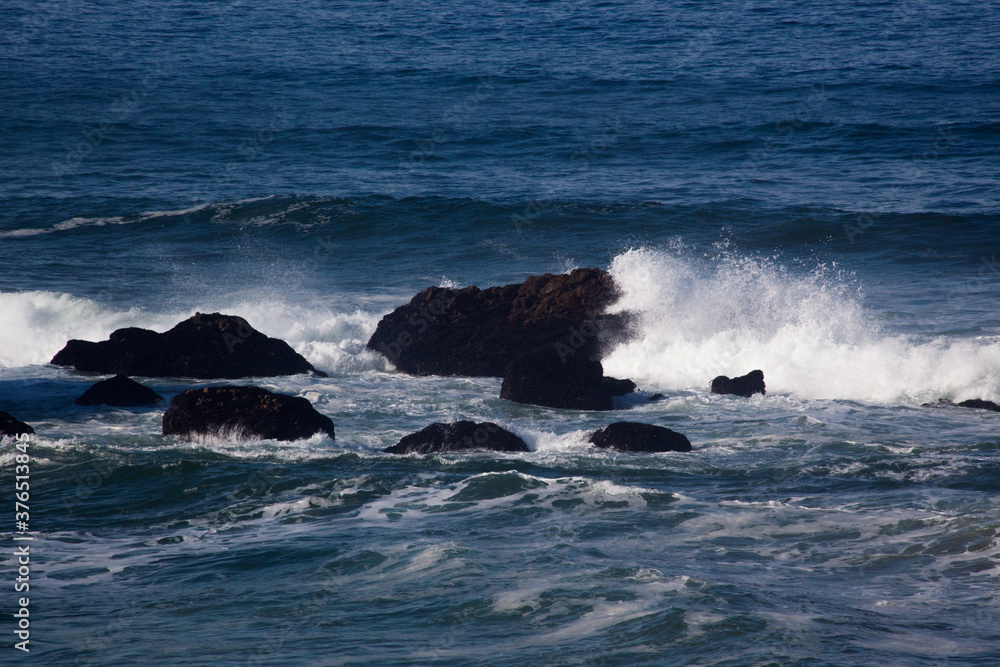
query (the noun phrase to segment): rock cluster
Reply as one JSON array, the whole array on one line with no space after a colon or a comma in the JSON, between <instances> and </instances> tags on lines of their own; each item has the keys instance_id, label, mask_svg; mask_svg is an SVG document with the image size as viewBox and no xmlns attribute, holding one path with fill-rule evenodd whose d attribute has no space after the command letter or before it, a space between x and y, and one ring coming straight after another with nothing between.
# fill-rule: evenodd
<instances>
[{"instance_id":1,"label":"rock cluster","mask_svg":"<svg viewBox=\"0 0 1000 667\"><path fill-rule=\"evenodd\" d=\"M395 454L423 454L470 450L482 450L512 452L528 452L528 447L521 438L491 422L475 423L467 419L450 424L434 423L417 432L404 437L396 445L386 448L383 452ZM588 440L599 448L630 452L691 452L691 444L687 437L664 427L648 424L622 421L614 423L591 434Z\"/></svg>"},{"instance_id":2,"label":"rock cluster","mask_svg":"<svg viewBox=\"0 0 1000 667\"><path fill-rule=\"evenodd\" d=\"M429 287L381 319L366 347L382 352L402 373L503 377L500 398L526 404L567 409L604 411L614 409L614 399L636 391L634 381L604 376L600 355L628 334L630 315L604 312L620 296L609 273L597 269L577 269L568 274L529 276L524 282L486 289ZM163 333L137 328L118 329L102 342L71 340L50 362L85 372L112 373L116 376L96 383L75 401L77 405L145 406L157 404L163 397L126 375L211 379L277 376L304 373L323 375L283 341L267 337L236 316L198 313ZM303 398L273 393L255 386L224 386L188 390L176 395L163 416L162 433L190 438L210 434L236 434L241 437L292 440L323 433L334 439L334 423ZM433 423L383 451L398 454L477 450L529 452L524 440L494 423L463 420L451 424ZM599 448L630 452L691 452L689 438L662 426L621 421L593 432L588 440ZM748 397L767 394L762 370L738 377L718 376L711 381L711 393ZM5 412L0 412L0 435L32 434L35 430ZM938 404L1000 412L999 404L978 398L954 404L943 398ZM649 401L664 399L663 394L654 394Z\"/></svg>"},{"instance_id":3,"label":"rock cluster","mask_svg":"<svg viewBox=\"0 0 1000 667\"><path fill-rule=\"evenodd\" d=\"M627 332L628 316L603 313L619 296L611 275L598 269L577 269L568 274L530 276L522 283L484 289L473 287L456 290L431 286L382 319L367 346L384 354L400 371L417 375L429 374L504 377L500 397L515 402L551 407L590 410L612 410L612 397L634 392L634 382L604 377L599 355Z\"/></svg>"},{"instance_id":4,"label":"rock cluster","mask_svg":"<svg viewBox=\"0 0 1000 667\"><path fill-rule=\"evenodd\" d=\"M612 410L615 398L637 390L634 381L604 376L600 356L614 343L624 339L628 331L629 315L604 313L619 296L610 273L596 269L577 269L568 274L530 276L522 283L484 289L430 287L382 319L367 346L384 354L400 371L417 375L503 376L500 398L527 404L578 410ZM103 342L71 340L51 361L85 372L114 373L114 377L96 383L75 401L79 405L137 406L154 404L163 398L126 375L212 379L274 376L312 372L323 376L286 343L255 331L243 318L228 315L199 313L163 333L137 328L119 329ZM224 386L187 390L175 396L163 416L162 433L189 438L212 434L293 441L322 432L334 439L334 422L314 409L307 399L273 393L255 386ZM462 420L451 424L434 423L384 451L399 454L470 450L529 451L523 439L493 423ZM688 438L663 427L619 421L592 434L591 440L597 447L631 451L691 451ZM742 378L716 377L712 390L745 395L764 390L762 372L756 371Z\"/></svg>"}]
</instances>

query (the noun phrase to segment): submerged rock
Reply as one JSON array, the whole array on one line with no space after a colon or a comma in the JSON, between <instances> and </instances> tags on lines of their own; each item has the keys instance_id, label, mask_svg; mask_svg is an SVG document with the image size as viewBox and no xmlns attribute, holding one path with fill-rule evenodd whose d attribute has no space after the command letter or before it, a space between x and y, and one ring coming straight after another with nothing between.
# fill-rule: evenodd
<instances>
[{"instance_id":1,"label":"submerged rock","mask_svg":"<svg viewBox=\"0 0 1000 667\"><path fill-rule=\"evenodd\" d=\"M719 376L713 379L711 383L711 393L737 395L750 398L754 393L766 394L763 371L759 370L755 370L743 376L734 378L730 378L726 376Z\"/></svg>"},{"instance_id":2,"label":"submerged rock","mask_svg":"<svg viewBox=\"0 0 1000 667\"><path fill-rule=\"evenodd\" d=\"M220 434L233 434L240 437L281 440L296 440L310 437L317 433L324 433L334 440L334 424L330 418L317 412L306 398L273 393L255 386L227 386L187 390L175 396L163 417L162 428L163 435L177 435L187 438L199 435Z\"/></svg>"},{"instance_id":3,"label":"submerged rock","mask_svg":"<svg viewBox=\"0 0 1000 667\"><path fill-rule=\"evenodd\" d=\"M155 405L164 399L151 389L123 375L119 374L111 378L96 383L89 388L79 397L75 401L75 405L86 406L107 405L112 406L129 407Z\"/></svg>"},{"instance_id":4,"label":"submerged rock","mask_svg":"<svg viewBox=\"0 0 1000 667\"><path fill-rule=\"evenodd\" d=\"M586 410L611 410L613 406L612 396L620 396L633 392L636 386L631 380L621 380L604 376L601 362L578 355L567 356L561 355L555 346L547 346L516 358L508 364L503 377L500 398L520 403L559 408Z\"/></svg>"},{"instance_id":5,"label":"submerged rock","mask_svg":"<svg viewBox=\"0 0 1000 667\"><path fill-rule=\"evenodd\" d=\"M960 407L986 410L1000 412L1000 405L991 401L980 399L969 399L956 404Z\"/></svg>"},{"instance_id":6,"label":"submerged rock","mask_svg":"<svg viewBox=\"0 0 1000 667\"><path fill-rule=\"evenodd\" d=\"M404 437L396 445L386 448L383 452L395 454L418 453L422 454L466 450L483 450L517 452L525 452L530 451L522 439L492 422L477 423L467 420L462 420L451 424L433 423L420 431Z\"/></svg>"},{"instance_id":7,"label":"submerged rock","mask_svg":"<svg viewBox=\"0 0 1000 667\"><path fill-rule=\"evenodd\" d=\"M0 410L0 435L15 436L26 434L34 434L35 432L31 426L17 419L7 412Z\"/></svg>"},{"instance_id":8,"label":"submerged rock","mask_svg":"<svg viewBox=\"0 0 1000 667\"><path fill-rule=\"evenodd\" d=\"M691 443L686 436L664 427L641 423L623 421L614 423L595 431L588 440L600 448L609 448L627 452L691 452Z\"/></svg>"},{"instance_id":9,"label":"submerged rock","mask_svg":"<svg viewBox=\"0 0 1000 667\"><path fill-rule=\"evenodd\" d=\"M210 314L198 313L164 333L138 328L116 329L107 341L95 342L72 340L52 359L51 364L75 367L78 371L150 377L188 377L200 379L262 377L308 373L323 375L284 341L271 338L253 329L243 318L216 313Z\"/></svg>"},{"instance_id":10,"label":"submerged rock","mask_svg":"<svg viewBox=\"0 0 1000 667\"><path fill-rule=\"evenodd\" d=\"M382 353L402 372L418 375L502 376L508 364L518 355L546 345L555 345L563 355L597 359L608 344L624 335L627 318L623 315L606 315L602 312L619 297L611 275L598 269L577 269L568 274L530 276L524 283L481 289L474 287L459 289L431 287L418 294L408 303L383 317L367 346Z\"/></svg>"}]
</instances>

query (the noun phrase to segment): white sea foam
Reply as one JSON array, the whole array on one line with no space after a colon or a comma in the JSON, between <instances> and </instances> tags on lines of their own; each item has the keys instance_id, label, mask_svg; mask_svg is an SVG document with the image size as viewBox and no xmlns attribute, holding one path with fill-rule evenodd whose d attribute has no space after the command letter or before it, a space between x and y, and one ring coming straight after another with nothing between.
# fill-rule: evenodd
<instances>
[{"instance_id":1,"label":"white sea foam","mask_svg":"<svg viewBox=\"0 0 1000 667\"><path fill-rule=\"evenodd\" d=\"M688 248L635 248L616 257L610 269L624 294L614 310L638 312L638 337L614 350L603 362L608 375L632 378L648 391L706 390L710 379L718 374L737 375L759 367L764 371L770 396L785 394L804 399L845 399L889 403L920 403L940 398L1000 400L1000 337L917 339L883 330L850 286L832 267L819 267L807 275L787 270L774 260L742 256L722 250L712 257L695 256ZM0 369L46 363L69 339L102 340L118 327L135 326L164 331L197 311L239 314L262 333L285 340L317 367L334 374L387 370L391 367L383 356L365 348L385 306L341 299L336 295L309 301L275 293L202 298L180 310L155 311L148 308L118 308L64 293L34 291L0 294L0 315L6 325L0 331ZM565 439L533 438L533 450L568 450L580 445L574 436Z\"/></svg>"},{"instance_id":2,"label":"white sea foam","mask_svg":"<svg viewBox=\"0 0 1000 667\"><path fill-rule=\"evenodd\" d=\"M47 228L24 228L12 230L0 231L0 238L10 238L34 236L62 231L66 231L81 227L93 226L98 227L109 225L116 225L127 224L134 221L118 216L89 218L85 217L73 217L55 224Z\"/></svg>"},{"instance_id":3,"label":"white sea foam","mask_svg":"<svg viewBox=\"0 0 1000 667\"><path fill-rule=\"evenodd\" d=\"M103 227L109 225L123 225L147 222L166 217L179 217L210 208L217 208L222 215L230 213L236 206L271 199L267 197L250 198L218 204L214 203L205 203L182 209L158 211L148 211L128 216L119 216L87 217L77 216L56 223L48 227L28 228L0 231L0 238L11 238L35 236L73 230L84 227ZM221 214L217 213L216 218Z\"/></svg>"},{"instance_id":4,"label":"white sea foam","mask_svg":"<svg viewBox=\"0 0 1000 667\"><path fill-rule=\"evenodd\" d=\"M519 611L526 608L533 612L542 606L540 599L543 593L549 590L551 583L543 579L525 582L516 589L505 591L499 594L494 598L493 607L494 611L502 613Z\"/></svg>"},{"instance_id":5,"label":"white sea foam","mask_svg":"<svg viewBox=\"0 0 1000 667\"><path fill-rule=\"evenodd\" d=\"M256 329L267 335L285 340L316 367L334 374L386 369L384 357L364 347L379 321L379 315L354 308L339 311L332 307L315 307L290 305L276 296L253 300L239 300L229 303L194 303L188 311L154 312L141 308L116 309L94 301L63 293L32 291L0 293L0 317L5 324L0 330L0 369L47 363L71 338L94 341L105 340L117 328L136 326L162 332L198 312L221 312L243 317Z\"/></svg>"},{"instance_id":6,"label":"white sea foam","mask_svg":"<svg viewBox=\"0 0 1000 667\"><path fill-rule=\"evenodd\" d=\"M608 501L624 504L633 509L643 507L647 504L644 495L661 493L653 489L619 484L605 480L594 480L582 477L571 477L555 479L538 477L512 471L480 473L457 483L439 487L409 486L397 489L365 506L359 513L359 518L369 522L385 525L416 520L421 521L429 517L450 515L460 512L480 512L506 508L530 498L532 505L537 507L556 508L555 501L573 499L582 512L601 508ZM516 476L524 484L520 488L484 498L464 497L460 494L473 483L504 476ZM442 512L442 508L449 508L448 512ZM461 505L472 502L470 507Z\"/></svg>"},{"instance_id":7,"label":"white sea foam","mask_svg":"<svg viewBox=\"0 0 1000 667\"><path fill-rule=\"evenodd\" d=\"M222 312L239 315L258 330L270 336L284 340L320 370L333 373L347 373L387 369L386 360L382 355L366 348L366 343L374 332L381 315L355 308L339 310L334 306L326 307L291 305L276 298L267 300L241 302L227 306L212 306L216 310L223 308Z\"/></svg>"},{"instance_id":8,"label":"white sea foam","mask_svg":"<svg viewBox=\"0 0 1000 667\"><path fill-rule=\"evenodd\" d=\"M402 571L406 574L434 569L438 569L441 564L450 559L449 552L457 547L454 542L449 542L445 543L431 545L421 550ZM459 559L454 559L449 562L447 567L460 567L464 562Z\"/></svg>"},{"instance_id":9,"label":"white sea foam","mask_svg":"<svg viewBox=\"0 0 1000 667\"><path fill-rule=\"evenodd\" d=\"M0 367L14 367L46 363L72 338L91 340L106 339L113 330L124 327L139 326L161 330L177 322L177 317L152 314L138 308L114 309L90 300L76 297L69 294L39 291L12 293L0 293L0 321L4 322L0 330Z\"/></svg>"},{"instance_id":10,"label":"white sea foam","mask_svg":"<svg viewBox=\"0 0 1000 667\"><path fill-rule=\"evenodd\" d=\"M570 431L562 434L520 427L517 434L525 441L531 451L541 454L562 454L593 450L593 445L586 440L591 431L583 430ZM515 428L520 425L513 425Z\"/></svg>"},{"instance_id":11,"label":"white sea foam","mask_svg":"<svg viewBox=\"0 0 1000 667\"><path fill-rule=\"evenodd\" d=\"M891 403L916 403L944 397L960 400L977 397L1000 399L1000 338L917 340L882 330L856 294L833 267L819 267L807 275L790 271L772 259L753 258L722 251L712 257L696 257L686 248L632 249L616 257L610 269L624 294L613 310L639 313L639 337L616 348L603 362L607 375L632 378L647 390L705 389L716 375L740 375L757 368L764 370L769 393L786 393L809 399L846 399Z\"/></svg>"},{"instance_id":12,"label":"white sea foam","mask_svg":"<svg viewBox=\"0 0 1000 667\"><path fill-rule=\"evenodd\" d=\"M593 610L584 614L583 616L559 629L537 638L533 643L546 643L593 636L609 627L639 618L655 611L656 607L654 601L648 600L635 601L591 602Z\"/></svg>"}]
</instances>

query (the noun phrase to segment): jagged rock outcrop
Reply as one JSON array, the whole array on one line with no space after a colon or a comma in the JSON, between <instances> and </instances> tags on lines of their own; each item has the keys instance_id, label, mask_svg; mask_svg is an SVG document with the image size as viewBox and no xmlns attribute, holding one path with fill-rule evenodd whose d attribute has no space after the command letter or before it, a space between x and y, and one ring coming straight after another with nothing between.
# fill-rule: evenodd
<instances>
[{"instance_id":1,"label":"jagged rock outcrop","mask_svg":"<svg viewBox=\"0 0 1000 667\"><path fill-rule=\"evenodd\" d=\"M334 440L334 424L330 418L317 412L307 399L276 393L254 386L224 386L187 390L175 396L163 417L162 428L163 435L177 435L187 438L203 435L218 434L257 439L292 440L307 438L317 433L324 433Z\"/></svg>"},{"instance_id":2,"label":"jagged rock outcrop","mask_svg":"<svg viewBox=\"0 0 1000 667\"><path fill-rule=\"evenodd\" d=\"M562 355L555 347L550 345L517 357L508 364L503 376L500 398L520 403L559 408L585 410L613 410L612 397L624 395L635 390L635 384L630 380L621 380L604 376L601 361L588 359L582 355Z\"/></svg>"},{"instance_id":3,"label":"jagged rock outcrop","mask_svg":"<svg viewBox=\"0 0 1000 667\"><path fill-rule=\"evenodd\" d=\"M385 453L400 454L417 453L421 454L468 450L484 450L514 452L525 452L530 451L522 439L492 422L476 423L465 419L451 424L434 423L417 432L404 437L395 445L385 449Z\"/></svg>"},{"instance_id":4,"label":"jagged rock outcrop","mask_svg":"<svg viewBox=\"0 0 1000 667\"><path fill-rule=\"evenodd\" d=\"M598 359L606 347L626 334L627 317L623 315L605 315L603 311L619 297L611 275L598 269L577 269L568 274L546 274L527 278L524 283L481 289L474 287L459 289L431 287L418 294L408 303L383 317L367 346L382 353L402 372L418 375L502 376L508 364L517 356L546 345L555 345L563 355Z\"/></svg>"},{"instance_id":5,"label":"jagged rock outcrop","mask_svg":"<svg viewBox=\"0 0 1000 667\"><path fill-rule=\"evenodd\" d=\"M750 397L756 393L764 395L766 394L763 371L759 370L755 370L743 376L734 378L730 378L726 376L719 376L713 379L711 383L711 392L718 394L729 394Z\"/></svg>"},{"instance_id":6,"label":"jagged rock outcrop","mask_svg":"<svg viewBox=\"0 0 1000 667\"><path fill-rule=\"evenodd\" d=\"M86 406L106 405L121 407L131 407L155 405L164 399L151 389L121 374L96 383L89 388L79 397L75 401L75 405Z\"/></svg>"},{"instance_id":7,"label":"jagged rock outcrop","mask_svg":"<svg viewBox=\"0 0 1000 667\"><path fill-rule=\"evenodd\" d=\"M15 418L9 413L4 411L0 411L0 436L15 436L26 434L34 434L35 432L31 426Z\"/></svg>"},{"instance_id":8,"label":"jagged rock outcrop","mask_svg":"<svg viewBox=\"0 0 1000 667\"><path fill-rule=\"evenodd\" d=\"M233 379L249 377L265 377L306 373L324 374L317 370L283 341L269 337L253 329L243 318L216 313L208 314L198 313L164 333L138 328L116 329L107 341L95 342L72 340L52 359L51 364L75 367L78 371L150 377L186 377L202 379Z\"/></svg>"},{"instance_id":9,"label":"jagged rock outcrop","mask_svg":"<svg viewBox=\"0 0 1000 667\"><path fill-rule=\"evenodd\" d=\"M608 448L626 452L691 452L691 444L686 436L661 426L632 422L617 422L595 431L588 440L600 448Z\"/></svg>"}]
</instances>

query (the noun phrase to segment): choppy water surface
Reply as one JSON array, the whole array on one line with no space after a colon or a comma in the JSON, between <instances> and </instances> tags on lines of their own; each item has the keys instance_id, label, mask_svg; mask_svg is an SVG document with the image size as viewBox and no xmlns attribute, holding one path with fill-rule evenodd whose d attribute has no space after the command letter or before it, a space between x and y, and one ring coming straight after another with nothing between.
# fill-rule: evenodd
<instances>
[{"instance_id":1,"label":"choppy water surface","mask_svg":"<svg viewBox=\"0 0 1000 667\"><path fill-rule=\"evenodd\" d=\"M168 3L7 3L0 63L6 85L0 139L0 406L36 427L32 452L32 652L39 664L309 664L992 665L999 662L1000 413L924 406L941 398L1000 400L1000 218L998 199L1000 13L994 3L770 4L527 3L440 8L421 3ZM604 358L605 370L669 398L607 414L548 409L500 401L498 378L405 377L364 346L382 316L429 285L490 286L587 265L609 269L623 290L616 308L638 313L635 337ZM97 378L46 365L69 338L97 340L126 325L165 330L197 311L239 314L265 334L282 338L331 377L259 378L256 385L306 398L336 423L337 435L289 443L209 438L190 443L159 435L163 409L78 408L72 402ZM464 418L497 422L529 443L527 454L384 455L380 450L432 422ZM590 432L620 418L664 425L689 436L694 452L651 455L600 453L585 442ZM712 377L764 370L769 394L749 400L707 393ZM168 401L194 381L146 379ZM5 439L0 454L3 475L13 474L14 444Z\"/></svg>"}]
</instances>

